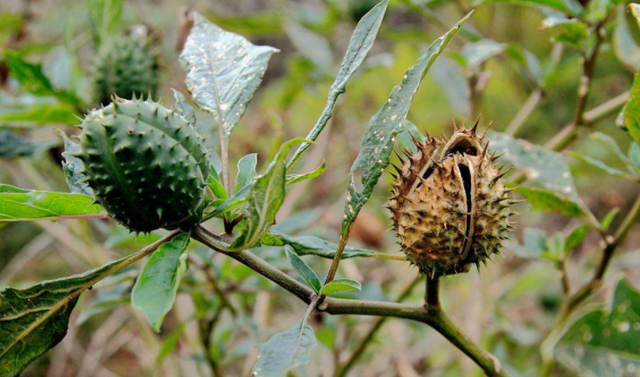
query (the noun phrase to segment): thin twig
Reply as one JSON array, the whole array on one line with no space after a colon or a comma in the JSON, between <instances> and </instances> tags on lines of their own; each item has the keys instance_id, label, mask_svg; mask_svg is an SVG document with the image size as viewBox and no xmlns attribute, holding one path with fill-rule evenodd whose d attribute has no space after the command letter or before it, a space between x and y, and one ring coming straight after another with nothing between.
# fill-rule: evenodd
<instances>
[{"instance_id":1,"label":"thin twig","mask_svg":"<svg viewBox=\"0 0 640 377\"><path fill-rule=\"evenodd\" d=\"M540 102L543 97L543 90L539 88L531 92L528 98L512 120L509 124L505 132L510 135L515 136L518 134L525 122Z\"/></svg>"},{"instance_id":2,"label":"thin twig","mask_svg":"<svg viewBox=\"0 0 640 377\"><path fill-rule=\"evenodd\" d=\"M569 298L565 312L562 314L562 318L568 317L575 309L575 308L585 300L602 285L602 280L613 256L618 246L623 242L632 226L637 222L640 217L640 196L639 196L626 216L621 224L617 229L613 237L609 237L605 238L605 245L602 251L601 259L590 281Z\"/></svg>"},{"instance_id":3,"label":"thin twig","mask_svg":"<svg viewBox=\"0 0 640 377\"><path fill-rule=\"evenodd\" d=\"M198 322L200 329L200 334L202 345L204 349L205 357L211 368L212 372L215 377L224 377L224 372L218 362L213 356L211 352L211 338L215 327L220 317L222 311L225 307L224 305L220 305L211 319L202 318Z\"/></svg>"},{"instance_id":4,"label":"thin twig","mask_svg":"<svg viewBox=\"0 0 640 377\"><path fill-rule=\"evenodd\" d=\"M346 362L341 366L337 364L334 377L345 377L349 371L356 363L362 355L377 333L382 327L388 319L387 317L380 317L369 327L364 336L356 346ZM411 293L417 284L422 278L422 276L418 276L411 281L403 288L395 301L400 302L404 301Z\"/></svg>"},{"instance_id":5,"label":"thin twig","mask_svg":"<svg viewBox=\"0 0 640 377\"><path fill-rule=\"evenodd\" d=\"M227 307L234 317L237 317L238 311L235 306L230 300L224 291L219 287L218 282L218 278L215 274L214 270L209 266L200 263L193 258L192 261L200 271L204 274L206 279L212 290L220 299L223 307Z\"/></svg>"},{"instance_id":6,"label":"thin twig","mask_svg":"<svg viewBox=\"0 0 640 377\"><path fill-rule=\"evenodd\" d=\"M340 240L336 249L336 253L334 257L325 281L325 285L329 283L334 279L338 269L338 267L348 240L353 223L352 221L342 233Z\"/></svg>"},{"instance_id":7,"label":"thin twig","mask_svg":"<svg viewBox=\"0 0 640 377\"><path fill-rule=\"evenodd\" d=\"M330 298L326 298L316 309L334 315L359 315L380 316L409 319L429 325L440 333L474 361L489 377L509 377L508 373L502 370L499 363L495 357L482 349L458 329L445 314L440 307L430 305L424 306L412 306L396 303ZM208 241L208 236L197 227L191 234L193 238L207 246L232 258L277 284L308 304L314 303L318 298L314 291L268 263L249 251L245 250L240 252L226 253L216 249L215 244Z\"/></svg>"}]
</instances>

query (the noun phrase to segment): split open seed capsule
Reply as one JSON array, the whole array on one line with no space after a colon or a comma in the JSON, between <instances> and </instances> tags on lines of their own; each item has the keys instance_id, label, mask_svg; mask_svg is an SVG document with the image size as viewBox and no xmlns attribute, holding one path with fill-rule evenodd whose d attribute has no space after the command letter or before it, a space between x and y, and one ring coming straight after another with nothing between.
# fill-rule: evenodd
<instances>
[{"instance_id":1,"label":"split open seed capsule","mask_svg":"<svg viewBox=\"0 0 640 377\"><path fill-rule=\"evenodd\" d=\"M462 126L457 130L439 154L441 141L428 135L424 143L415 138L416 152L404 151L406 158L401 158L401 166L395 166L397 172L389 205L395 230L403 250L409 261L418 266L421 272L433 276L449 275L468 271L472 264L485 263L490 256L499 252L502 242L513 228L508 218L514 213L511 208L516 202L510 197L502 179L505 173L493 165L497 157L488 153L488 141L484 142L484 135L477 135L477 124L469 130Z\"/></svg>"}]
</instances>

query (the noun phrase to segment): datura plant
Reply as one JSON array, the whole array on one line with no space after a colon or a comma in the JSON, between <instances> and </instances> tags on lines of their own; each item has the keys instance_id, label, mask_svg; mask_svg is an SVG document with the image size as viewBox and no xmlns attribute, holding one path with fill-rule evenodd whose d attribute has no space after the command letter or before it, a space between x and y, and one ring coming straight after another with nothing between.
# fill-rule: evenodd
<instances>
[{"instance_id":1,"label":"datura plant","mask_svg":"<svg viewBox=\"0 0 640 377\"><path fill-rule=\"evenodd\" d=\"M71 321L79 326L128 301L150 326L130 332L144 335L159 351L152 375L178 346L193 348L178 355L189 369L208 376L282 377L305 374L319 340L334 353L333 372L323 358L318 375L353 376L352 370L389 316L430 326L475 363L486 377L527 375L534 366L545 377L562 367L587 376L639 376L640 293L625 279L616 284L612 309L583 305L607 283L604 273L640 215L640 199L629 205L624 218L617 222L618 208L598 218L579 197L570 169L561 152L586 133L612 151L625 167L616 169L592 157L575 153L575 157L600 171L640 183L640 77L635 80L632 90L586 112L596 60L610 28L606 27L619 2L534 1L527 2L555 9L544 24L555 36L554 56L542 66L537 57L520 46L488 40L481 35L482 27L466 27L454 46L448 45L473 15L468 13L427 47L391 90L361 97L380 106L362 133L360 148L345 178L347 191L325 215L334 217L335 243L310 234L298 235L305 222L289 213L304 187L289 188L324 173L320 143L331 144L335 138L320 138L352 76L359 75L358 86L382 72L398 72L368 58L390 2L350 1L343 6L357 22L334 80L330 87L320 116L305 136L283 142L282 132L272 138L263 128L259 139L275 141L260 166L255 152L232 162L238 148L232 135L260 86L275 47L255 45L239 34L227 31L195 12L183 15L180 61L189 97L175 89L172 101L158 97L160 67L148 37L122 34L116 26L123 12L123 1L90 1L97 52L89 73L93 99L81 100L84 95L49 79L51 70L23 59L19 51L3 51L2 59L13 79L7 86L30 94L0 101L0 105L27 100L39 103L36 109L0 112L0 123L43 117L40 123L60 122L78 127L62 133L62 171L57 177L71 192L46 190L56 181L28 164L9 164L12 174L25 167L27 180L40 189L36 191L0 183L0 227L14 222L39 220L43 229L82 258L63 256L75 270L103 265L76 275L42 282L26 288L4 287L0 294L0 377L16 377L65 338ZM440 303L440 280L467 282L475 278L471 265L500 264L503 245L521 258L550 261L556 275L544 275L547 284L559 276L556 320L543 337L526 335L529 346L540 337L541 344L517 355L511 352L510 315L474 313L467 319L489 324L500 340L482 334L484 350L447 316L444 306L466 307L468 295L449 295ZM454 125L453 133L440 139L420 131L408 118L432 119L432 113L409 112L420 85L444 50L463 78L461 91L452 84L458 103L466 94L469 104L453 117L477 122L471 127ZM514 137L549 89L554 77L572 78L563 69L580 66L582 74L574 119L544 146ZM498 54L517 68L534 92L510 125L498 124L490 131L479 125L483 91L489 76L485 62ZM294 43L310 60L288 67L295 71L315 64L313 74L298 75L283 85L287 102L296 90L311 98L302 80L324 80L332 66L333 53L321 54L321 47L332 47L318 34L287 18L285 27ZM362 210L372 196L381 217L390 185L392 194L387 203L399 247L387 253L351 245L349 236L362 231ZM261 293L288 295L306 305L295 325L264 340L256 324L270 309ZM518 206L517 211L542 210L573 219L565 224L572 231L548 237L544 231L521 230L525 243L518 244L514 219L518 194L532 206ZM359 268L373 265L393 282L409 281L394 303L382 289L362 289ZM517 272L496 277L499 296L519 296L524 287L540 285L526 264L517 262ZM600 263L584 263L591 276L580 275L581 286L574 287L572 253L589 235L598 239ZM26 157L46 148L4 129L0 133L0 157ZM632 145L626 155L610 135L589 132L589 126L621 109L619 131ZM337 331L329 315L377 316L359 342L353 342L361 326L348 325ZM273 109L274 92L267 92L268 124L299 123ZM77 350L66 346L55 350L52 363L58 366ZM432 18L425 4L406 0L398 5ZM80 376L90 375L96 365L92 352L82 363ZM86 349L105 355L110 349L97 337ZM620 13L616 35L630 30L625 13ZM394 270L376 263L394 263L410 277L394 275ZM435 366L459 375L478 374L444 365ZM139 250L107 263L116 251ZM484 305L490 296L470 282ZM16 268L0 266L0 282ZM419 282L425 282L425 294L411 295ZM315 270L326 266L319 257L331 260L328 270L319 275ZM329 180L343 185L338 167ZM80 295L95 288L91 301L80 300ZM626 63L640 67L630 54L623 54ZM640 19L640 7L631 5L631 15ZM533 362L515 365L523 353ZM66 228L62 220L84 220ZM354 345L347 359L338 352ZM267 292L267 281L281 288ZM417 374L403 360L407 375ZM318 322L327 327L316 337ZM50 375L74 373L62 368ZM299 43L305 35L314 43ZM240 353L250 362L238 363ZM430 26L443 27L440 18ZM347 269L340 261L351 258ZM225 321L224 332L215 327ZM80 316L71 316L78 305ZM118 344L128 343L129 333ZM84 103L100 106L89 110ZM254 348L248 342L264 342Z\"/></svg>"}]
</instances>

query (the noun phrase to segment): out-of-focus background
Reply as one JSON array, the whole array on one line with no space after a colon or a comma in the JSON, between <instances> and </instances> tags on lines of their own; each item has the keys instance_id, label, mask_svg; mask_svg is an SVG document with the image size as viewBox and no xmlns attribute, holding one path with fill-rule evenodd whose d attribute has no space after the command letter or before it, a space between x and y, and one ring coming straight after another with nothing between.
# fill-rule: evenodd
<instances>
[{"instance_id":1,"label":"out-of-focus background","mask_svg":"<svg viewBox=\"0 0 640 377\"><path fill-rule=\"evenodd\" d=\"M465 0L392 0L374 47L365 62L349 83L326 130L302 162L303 170L312 170L326 160L327 170L317 178L290 188L278 216L279 229L295 234L315 235L336 242L338 238L348 171L357 153L365 127L406 71L429 45L472 8L476 13L432 68L415 97L408 119L420 129L436 136L451 135L453 119L470 124L480 115L481 130L491 122L494 132L518 127L518 137L543 144L573 119L581 73L580 53L553 41L556 31L542 26L549 10L506 3L475 5ZM264 81L230 140L231 166L247 153L258 153L258 170L262 172L282 141L306 135L317 120L357 20L376 3L372 0L314 1L264 0L127 0L119 28L124 33L140 23L147 27L161 62L161 88L157 96L170 106L173 102L172 88L187 94L178 56L189 26L188 11L197 11L224 29L242 34L256 44L272 45L281 51L271 59ZM136 270L126 271L81 299L66 339L22 374L26 377L205 376L213 375L200 341L202 330L193 318L214 313L221 303L204 289L203 271L192 262L178 298L159 335L151 331L140 314L128 304L128 295ZM538 347L557 316L562 293L561 277L551 261L524 258L507 248L486 267L443 280L442 304L470 337L495 354L516 376L530 376L539 364ZM106 221L20 222L0 228L0 286L23 286L84 271L144 246L154 235L131 235L123 228ZM0 5L0 48L19 51L27 60L41 63L56 85L71 88L92 107L86 73L95 54L88 3L76 0L1 0ZM224 376L246 376L256 356L256 345L298 321L305 305L252 272L226 258L197 251L214 262L219 286L232 300L237 312L222 311L211 340L211 354ZM478 368L436 332L421 324L389 319L349 376L482 376ZM0 182L33 189L67 191L60 162L61 140L55 129L75 132L71 126L0 120L0 130L44 146L30 156L0 159ZM588 110L628 90L635 74L639 36L635 22L621 9L602 32L607 35L596 64ZM331 376L336 362L344 360L374 318L317 316L312 319L320 344L299 376ZM599 219L616 207L625 214L637 196L637 183L605 174L566 154L582 200ZM341 275L363 282L363 290L352 297L392 301L417 275L417 269L403 262L372 259L343 260ZM390 175L385 174L357 221L350 237L353 244L388 253L399 252L384 205L389 193ZM525 228L539 228L550 234L572 231L581 221L532 210L527 203L518 206L518 229L512 237L521 242ZM609 271L609 283L623 275L640 285L640 235L634 227ZM592 231L570 257L567 273L575 287L587 280L598 259L598 235ZM0 116L39 100L36 96L20 93L6 66L0 62ZM589 138L581 138L570 149L618 165L607 147ZM615 124L615 112L592 126L616 139L624 151L629 147L629 138ZM266 248L256 251L282 269L292 270L280 250ZM533 109L520 126L516 116L527 102L536 100ZM329 260L307 259L317 272L328 271ZM420 304L424 288L420 282L406 302ZM209 115L198 112L198 121L203 132ZM211 145L216 145L216 131L209 128ZM560 368L556 376L573 376L572 372ZM607 288L596 299L606 298Z\"/></svg>"}]
</instances>

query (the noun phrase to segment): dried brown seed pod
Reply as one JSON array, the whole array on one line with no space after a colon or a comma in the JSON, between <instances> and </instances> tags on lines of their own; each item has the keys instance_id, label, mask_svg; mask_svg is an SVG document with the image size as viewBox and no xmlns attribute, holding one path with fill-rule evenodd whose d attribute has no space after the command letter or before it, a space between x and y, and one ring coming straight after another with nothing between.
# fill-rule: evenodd
<instances>
[{"instance_id":1,"label":"dried brown seed pod","mask_svg":"<svg viewBox=\"0 0 640 377\"><path fill-rule=\"evenodd\" d=\"M498 253L502 242L513 227L509 220L513 212L511 208L515 202L509 195L502 178L506 172L496 168L493 164L498 157L488 154L488 141L484 142L484 134L477 135L477 121L472 129L457 128L438 156L438 150L443 142L427 135L425 143L415 138L416 152L403 151L407 158L401 158L402 166L395 166L397 174L393 187L389 205L395 230L408 260L417 265L422 273L439 276L467 272L472 264L484 263L493 254Z\"/></svg>"}]
</instances>

